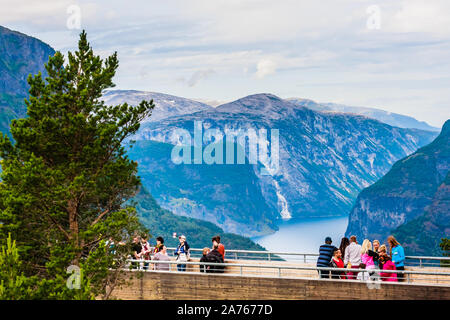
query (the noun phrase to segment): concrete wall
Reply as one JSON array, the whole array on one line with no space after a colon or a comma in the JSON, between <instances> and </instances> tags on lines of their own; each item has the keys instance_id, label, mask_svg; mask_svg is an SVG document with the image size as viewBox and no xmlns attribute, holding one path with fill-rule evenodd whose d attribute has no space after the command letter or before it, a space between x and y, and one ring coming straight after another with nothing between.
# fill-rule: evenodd
<instances>
[{"instance_id":1,"label":"concrete wall","mask_svg":"<svg viewBox=\"0 0 450 320\"><path fill-rule=\"evenodd\" d=\"M401 299L441 299L450 300L450 287L423 285L413 285L382 283L380 289L369 289L365 283L345 281L310 279L298 279L259 277L248 276L244 277L224 274L192 274L173 272L150 272L138 273L142 276L137 277L138 272L133 272L134 277L126 285L115 289L113 296L119 299L160 299L183 300L189 299L200 300L227 300L240 299L247 300L306 299L386 299L390 300Z\"/></svg>"}]
</instances>

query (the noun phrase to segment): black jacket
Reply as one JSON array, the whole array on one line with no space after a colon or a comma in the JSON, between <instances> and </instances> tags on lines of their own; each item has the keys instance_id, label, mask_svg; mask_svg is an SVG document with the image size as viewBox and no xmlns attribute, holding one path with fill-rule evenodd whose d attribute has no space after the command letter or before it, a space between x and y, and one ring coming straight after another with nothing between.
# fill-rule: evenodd
<instances>
[{"instance_id":1,"label":"black jacket","mask_svg":"<svg viewBox=\"0 0 450 320\"><path fill-rule=\"evenodd\" d=\"M373 260L376 267L379 267L379 257L380 257L378 253L377 252L372 250L368 250L368 255L374 258L373 259ZM381 267L380 269L382 269Z\"/></svg>"},{"instance_id":2,"label":"black jacket","mask_svg":"<svg viewBox=\"0 0 450 320\"><path fill-rule=\"evenodd\" d=\"M224 263L224 261L221 254L220 253L217 249L214 249L204 257L204 262L213 263ZM213 265L206 267L206 272L211 273L223 273L224 271L224 266L211 266Z\"/></svg>"},{"instance_id":3,"label":"black jacket","mask_svg":"<svg viewBox=\"0 0 450 320\"><path fill-rule=\"evenodd\" d=\"M207 270L208 266L202 265L199 266L200 272L205 272ZM208 262L206 256L207 255L203 255L200 259L200 262Z\"/></svg>"}]
</instances>

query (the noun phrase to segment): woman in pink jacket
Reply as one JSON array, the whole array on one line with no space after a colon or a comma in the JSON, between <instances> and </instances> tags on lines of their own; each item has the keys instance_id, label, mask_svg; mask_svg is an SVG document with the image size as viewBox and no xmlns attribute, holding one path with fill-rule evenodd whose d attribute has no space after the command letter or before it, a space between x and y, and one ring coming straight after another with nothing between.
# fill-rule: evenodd
<instances>
[{"instance_id":1,"label":"woman in pink jacket","mask_svg":"<svg viewBox=\"0 0 450 320\"><path fill-rule=\"evenodd\" d=\"M372 250L372 246L371 242L367 239L365 239L362 245L361 252L361 263L365 265L365 269L375 269L375 265L373 260L373 256L371 256L369 255L369 251Z\"/></svg>"},{"instance_id":2,"label":"woman in pink jacket","mask_svg":"<svg viewBox=\"0 0 450 320\"><path fill-rule=\"evenodd\" d=\"M395 265L391 260L389 256L385 253L380 254L380 267L382 264L382 269L385 270L396 270L396 266ZM380 276L383 282L384 281L397 282L397 275L396 273L384 272L380 272Z\"/></svg>"},{"instance_id":3,"label":"woman in pink jacket","mask_svg":"<svg viewBox=\"0 0 450 320\"><path fill-rule=\"evenodd\" d=\"M375 265L373 260L373 256L369 255L369 251L372 250L372 246L371 242L367 239L365 239L361 247L361 261L360 268L365 269L375 269ZM357 279L366 281L375 273L372 271L368 271L370 272L365 272L359 273Z\"/></svg>"}]
</instances>

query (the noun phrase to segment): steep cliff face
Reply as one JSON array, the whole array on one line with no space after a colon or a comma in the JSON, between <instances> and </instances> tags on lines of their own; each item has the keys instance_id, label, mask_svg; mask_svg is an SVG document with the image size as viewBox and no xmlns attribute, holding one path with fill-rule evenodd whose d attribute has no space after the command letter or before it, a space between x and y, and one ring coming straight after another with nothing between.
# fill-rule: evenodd
<instances>
[{"instance_id":1,"label":"steep cliff face","mask_svg":"<svg viewBox=\"0 0 450 320\"><path fill-rule=\"evenodd\" d=\"M0 131L5 133L9 132L9 124L11 119L25 116L26 110L24 100L28 95L28 85L26 80L29 74L45 73L44 65L48 60L49 56L53 55L54 51L51 47L39 40L15 31L0 26Z\"/></svg>"},{"instance_id":2,"label":"steep cliff face","mask_svg":"<svg viewBox=\"0 0 450 320\"><path fill-rule=\"evenodd\" d=\"M404 247L407 253L411 255L432 255L441 256L442 252L439 246L442 238L448 238L450 235L450 172L444 181L438 188L433 198L431 203L425 210L424 214L399 227L392 232Z\"/></svg>"},{"instance_id":3,"label":"steep cliff face","mask_svg":"<svg viewBox=\"0 0 450 320\"><path fill-rule=\"evenodd\" d=\"M446 204L447 190L447 182L450 165L450 120L446 121L439 136L430 144L418 150L409 156L395 163L391 170L381 179L360 193L350 214L347 235L354 234L362 238L378 238L383 241L395 229L400 226L399 233L412 235L420 230L414 230L413 226L417 226L419 220L426 225L431 222L431 217L437 221L441 221L442 217L447 217L448 213ZM411 249L415 246L413 240L409 238ZM445 225L441 227L448 232ZM425 211L429 212L424 216Z\"/></svg>"},{"instance_id":4,"label":"steep cliff face","mask_svg":"<svg viewBox=\"0 0 450 320\"><path fill-rule=\"evenodd\" d=\"M153 140L175 145L173 134L176 129L185 129L193 135L194 121L201 121L204 130L209 128L216 129L224 133L234 130L261 129L279 129L279 170L269 175L262 175L259 166L252 166L265 201L269 208L276 208L278 217L273 218L343 216L348 213L359 191L373 183L387 172L394 162L430 142L437 134L425 131L397 128L366 117L348 114L327 114L300 107L270 94L259 94L246 97L212 110L202 111L145 123L133 139L139 141ZM168 208L178 214L199 217L199 208L203 208L206 202L210 202L211 194L234 194L234 188L243 188L234 183L229 190L217 190L212 193L204 193L202 197L191 198L198 191L199 185L187 184L182 197L174 190L167 189L158 193L165 196L160 196L151 189L155 182L164 188L167 184L161 182L153 176L147 178L143 174L143 182L163 207ZM219 185L227 179L227 165L217 165L212 180L202 179L203 187L211 190L213 183ZM162 161L145 163L141 161L139 164L141 172L162 172L172 165ZM167 201L167 197L182 200L185 204L188 198L190 205L181 207L177 210ZM229 218L231 230L235 232L235 212L224 210L221 215ZM141 157L147 155L146 147L142 145L139 151ZM181 179L189 171L179 171L177 176ZM242 198L244 207L247 200L255 202L259 199ZM254 226L253 221L244 229L239 229L246 231ZM208 165L189 165L192 167L209 166ZM189 181L189 176L185 176L184 180ZM227 231L228 225L223 225Z\"/></svg>"},{"instance_id":5,"label":"steep cliff face","mask_svg":"<svg viewBox=\"0 0 450 320\"><path fill-rule=\"evenodd\" d=\"M171 159L171 152L174 145L153 141L137 141L129 152L129 156L139 164L139 174L144 185L157 200L160 205L178 215L209 221L222 227L225 231L250 236L266 234L277 230L276 221L279 215L276 209L268 205L263 196L258 178L255 174L252 165L247 164L239 165L210 165L174 164Z\"/></svg>"}]
</instances>

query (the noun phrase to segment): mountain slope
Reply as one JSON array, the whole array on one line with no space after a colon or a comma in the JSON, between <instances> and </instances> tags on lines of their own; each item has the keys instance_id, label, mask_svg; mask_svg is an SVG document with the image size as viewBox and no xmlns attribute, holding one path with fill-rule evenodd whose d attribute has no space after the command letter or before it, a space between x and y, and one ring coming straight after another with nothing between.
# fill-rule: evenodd
<instances>
[{"instance_id":1,"label":"mountain slope","mask_svg":"<svg viewBox=\"0 0 450 320\"><path fill-rule=\"evenodd\" d=\"M450 171L444 181L437 190L430 204L425 210L424 214L402 225L393 231L394 236L402 243L407 253L411 255L442 256L442 251L439 245L442 238L448 238L450 234Z\"/></svg>"},{"instance_id":2,"label":"mountain slope","mask_svg":"<svg viewBox=\"0 0 450 320\"><path fill-rule=\"evenodd\" d=\"M178 243L178 239L174 239L171 235L175 232L179 235L184 234L187 238L187 240L191 247L200 248L207 247L211 247L211 238L216 235L221 235L221 241L227 249L264 250L260 245L256 244L248 238L234 234L226 233L220 228L212 223L202 220L185 217L176 216L171 212L160 207L148 191L143 186L134 199L137 203L136 208L141 221L149 229L153 237L162 236L165 240L166 246L176 246ZM152 243L155 243L153 238Z\"/></svg>"},{"instance_id":3,"label":"mountain slope","mask_svg":"<svg viewBox=\"0 0 450 320\"><path fill-rule=\"evenodd\" d=\"M139 173L143 184L156 199L161 206L177 214L209 221L221 226L225 231L247 235L255 235L266 234L277 229L275 223L278 213L275 208L268 207L262 194L260 185L251 165L212 165L174 164L171 159L171 152L174 145L152 141L137 141L128 153L130 157L139 163Z\"/></svg>"},{"instance_id":4,"label":"mountain slope","mask_svg":"<svg viewBox=\"0 0 450 320\"><path fill-rule=\"evenodd\" d=\"M262 175L258 166L253 167L266 203L271 208L277 208L279 220L282 212L285 218L294 217L344 216L349 212L356 197L361 190L373 183L387 172L393 163L411 153L419 147L431 142L436 133L412 129L397 128L366 117L348 114L317 112L304 107L300 107L270 94L259 94L246 97L213 109L143 124L137 135L133 139L139 141L153 140L171 144L177 144L177 137L172 134L177 129L186 129L193 137L194 121L202 121L203 129L211 128L218 129L223 133L236 129L279 129L279 151L280 157L279 170L271 175ZM210 194L205 193L202 198L194 199L190 196L198 186L185 185L186 201L191 203L190 208L202 206L211 199ZM140 170L164 172L171 165L163 161L150 164L140 163ZM226 175L225 167L233 165L218 165L214 178L214 184L219 184ZM160 180L146 179L143 174L143 182L148 188L153 183L168 185ZM175 213L196 216L190 209L184 207ZM167 206L167 200L156 193L155 198L163 207ZM164 190L165 197L178 197L170 187ZM222 216L235 217L235 212L223 211ZM142 155L151 154L142 146L140 150ZM212 184L205 180L206 188L213 190ZM220 224L227 231L227 225ZM189 176L185 176L184 180L189 181ZM225 194L224 190L216 194Z\"/></svg>"},{"instance_id":5,"label":"mountain slope","mask_svg":"<svg viewBox=\"0 0 450 320\"><path fill-rule=\"evenodd\" d=\"M380 109L364 107L347 106L347 105L332 103L317 103L309 99L291 98L287 100L299 106L304 106L315 111L349 113L362 115L382 122L394 126L402 128L412 128L433 131L440 131L439 128L433 127L423 121L419 121L412 117L386 111Z\"/></svg>"},{"instance_id":6,"label":"mountain slope","mask_svg":"<svg viewBox=\"0 0 450 320\"><path fill-rule=\"evenodd\" d=\"M407 224L401 230L411 229L412 221L424 214L430 204L430 215L448 214L448 211L441 212L439 202L447 196L440 194L447 189L445 179L448 175L450 167L450 120L447 120L439 136L431 143L421 148L409 156L395 163L391 170L382 178L374 184L362 191L359 195L349 217L349 223L346 235L355 234L361 238L379 238L383 240L396 228L411 221L410 228ZM422 217L423 221L430 221L429 217Z\"/></svg>"},{"instance_id":7,"label":"mountain slope","mask_svg":"<svg viewBox=\"0 0 450 320\"><path fill-rule=\"evenodd\" d=\"M54 51L51 47L39 40L15 31L0 26L0 131L4 133L9 133L9 124L12 119L26 116L26 108L23 100L28 96L28 85L26 80L29 74L45 73L44 65L48 60L49 56L53 55Z\"/></svg>"},{"instance_id":8,"label":"mountain slope","mask_svg":"<svg viewBox=\"0 0 450 320\"><path fill-rule=\"evenodd\" d=\"M212 107L206 104L192 100L171 95L159 93L131 90L109 90L103 96L103 100L110 105L115 105L125 103L125 102L131 105L137 105L143 100L153 100L155 105L154 109L151 116L142 122L151 121L156 121L173 116L177 116L194 112L213 109Z\"/></svg>"}]
</instances>

